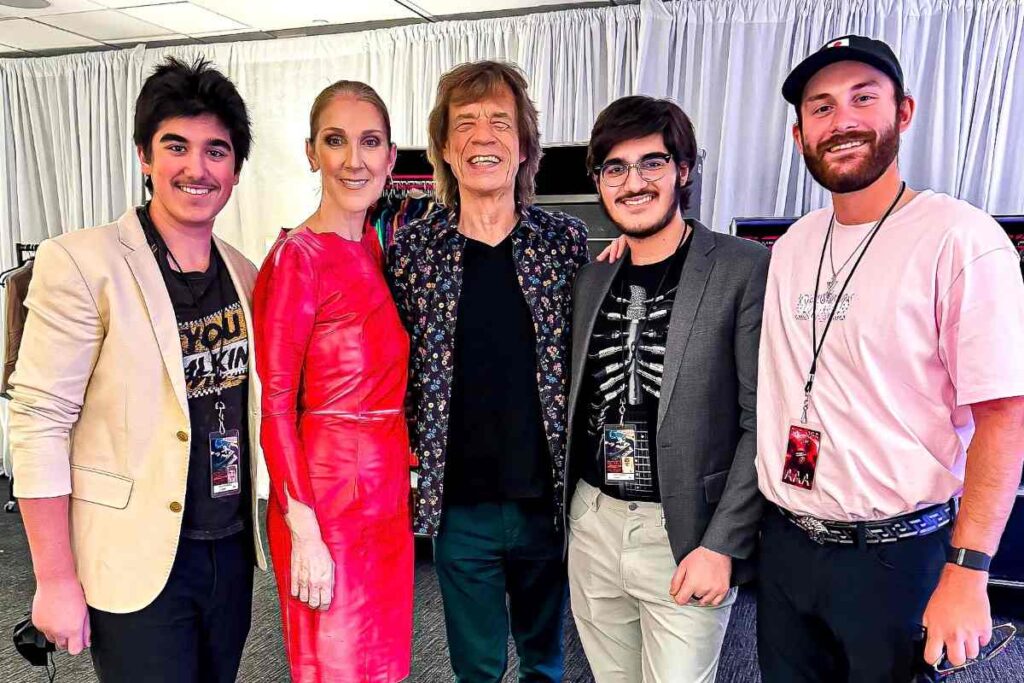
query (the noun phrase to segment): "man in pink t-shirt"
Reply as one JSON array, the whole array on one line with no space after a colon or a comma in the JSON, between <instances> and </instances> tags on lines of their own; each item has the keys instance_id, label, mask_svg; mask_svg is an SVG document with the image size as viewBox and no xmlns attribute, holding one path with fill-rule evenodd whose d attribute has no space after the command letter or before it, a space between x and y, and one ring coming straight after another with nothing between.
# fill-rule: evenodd
<instances>
[{"instance_id":1,"label":"man in pink t-shirt","mask_svg":"<svg viewBox=\"0 0 1024 683\"><path fill-rule=\"evenodd\" d=\"M889 46L857 35L833 40L797 66L784 83L783 94L798 112L792 135L813 177L832 193L832 206L802 217L774 247L766 293L759 366L757 469L760 489L770 503L763 527L758 604L758 651L765 683L807 681L909 681L916 670L946 658L953 667L977 656L993 635L987 591L987 563L996 551L1021 478L1024 438L1024 291L1017 254L1004 232L987 214L948 195L906 187L896 163L901 133L911 125L916 103L905 91L902 70Z\"/></svg>"}]
</instances>

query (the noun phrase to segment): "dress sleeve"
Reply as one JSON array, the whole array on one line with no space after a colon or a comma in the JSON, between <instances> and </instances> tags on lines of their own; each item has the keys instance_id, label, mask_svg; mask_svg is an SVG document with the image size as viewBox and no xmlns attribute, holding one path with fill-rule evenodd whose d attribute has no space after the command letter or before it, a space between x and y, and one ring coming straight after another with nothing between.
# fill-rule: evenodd
<instances>
[{"instance_id":1,"label":"dress sleeve","mask_svg":"<svg viewBox=\"0 0 1024 683\"><path fill-rule=\"evenodd\" d=\"M307 461L298 428L300 391L302 386L304 359L315 322L318 297L318 279L311 256L301 244L286 238L275 245L261 268L255 288L253 310L257 369L262 385L262 401L261 443L270 475L272 489L283 511L287 512L289 496L311 507L316 505L309 476Z\"/></svg>"}]
</instances>

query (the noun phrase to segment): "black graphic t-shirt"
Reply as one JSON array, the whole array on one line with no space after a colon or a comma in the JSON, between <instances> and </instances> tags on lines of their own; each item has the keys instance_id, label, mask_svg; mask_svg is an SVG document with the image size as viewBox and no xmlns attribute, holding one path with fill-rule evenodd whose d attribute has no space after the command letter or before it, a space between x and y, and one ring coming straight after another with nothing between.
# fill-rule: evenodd
<instances>
[{"instance_id":1,"label":"black graphic t-shirt","mask_svg":"<svg viewBox=\"0 0 1024 683\"><path fill-rule=\"evenodd\" d=\"M679 281L690 243L688 238L672 256L657 263L639 266L628 262L623 265L602 304L588 346L588 352L574 428L573 461L583 479L606 494L622 500L660 502L656 444L657 420L665 359L668 329ZM634 482L605 483L602 446L605 425L617 424L621 421L647 426L647 438L637 444ZM631 328L638 340L636 355L628 351ZM624 404L624 417L619 411Z\"/></svg>"},{"instance_id":2,"label":"black graphic t-shirt","mask_svg":"<svg viewBox=\"0 0 1024 683\"><path fill-rule=\"evenodd\" d=\"M212 244L210 263L206 272L178 273L169 263L165 244L149 218L148 205L136 210L164 279L177 319L186 386L192 439L181 535L191 539L212 540L229 536L246 529L250 502L248 426L249 333L239 298L223 260ZM211 467L211 435L220 435L218 403L222 403L224 431L238 430L238 487L218 480L219 490L237 490L232 494L214 496Z\"/></svg>"}]
</instances>

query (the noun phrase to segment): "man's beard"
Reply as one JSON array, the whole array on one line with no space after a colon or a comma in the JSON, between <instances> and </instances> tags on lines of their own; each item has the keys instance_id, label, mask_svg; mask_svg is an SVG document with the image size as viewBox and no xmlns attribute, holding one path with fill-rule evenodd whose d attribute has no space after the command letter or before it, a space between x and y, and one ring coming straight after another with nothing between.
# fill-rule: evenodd
<instances>
[{"instance_id":1,"label":"man's beard","mask_svg":"<svg viewBox=\"0 0 1024 683\"><path fill-rule=\"evenodd\" d=\"M651 237L659 233L669 225L679 210L679 195L682 189L677 187L673 199L664 215L656 221L648 225L632 226L626 226L617 222L609 210L603 197L600 202L601 208L607 217L621 234L638 239L643 239ZM635 195L628 195L625 199Z\"/></svg>"},{"instance_id":2,"label":"man's beard","mask_svg":"<svg viewBox=\"0 0 1024 683\"><path fill-rule=\"evenodd\" d=\"M895 122L893 125L879 134L874 132L855 133L834 136L819 144L813 151L805 145L803 155L809 172L818 183L831 192L841 194L859 191L868 187L881 177L897 157L900 140L899 132ZM856 166L843 172L836 172L824 159L827 149L841 143L865 141L871 153Z\"/></svg>"}]
</instances>

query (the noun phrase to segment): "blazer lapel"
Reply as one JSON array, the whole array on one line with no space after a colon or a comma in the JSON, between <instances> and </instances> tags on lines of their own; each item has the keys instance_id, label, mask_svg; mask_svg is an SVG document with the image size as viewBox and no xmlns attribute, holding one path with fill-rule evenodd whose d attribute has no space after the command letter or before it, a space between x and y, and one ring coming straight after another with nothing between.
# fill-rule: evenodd
<instances>
[{"instance_id":1,"label":"blazer lapel","mask_svg":"<svg viewBox=\"0 0 1024 683\"><path fill-rule=\"evenodd\" d=\"M249 359L250 413L258 415L259 407L260 387L258 375L255 368L255 335L252 318L252 293L253 283L242 278L242 271L246 264L237 263L237 252L226 249L222 240L214 235L214 244L221 256L240 301L247 332Z\"/></svg>"},{"instance_id":2,"label":"blazer lapel","mask_svg":"<svg viewBox=\"0 0 1024 683\"><path fill-rule=\"evenodd\" d=\"M250 277L243 277L244 273L251 272L251 267L247 261L234 250L226 248L224 241L214 235L214 244L226 267L239 299L246 327L248 355L248 424L251 484L252 488L251 512L254 520L259 520L258 497L266 497L266 484L268 476L261 446L260 430L261 420L261 386L255 363L255 332L252 320L252 302L254 283ZM261 568L265 567L266 561L263 555L260 525L254 522L254 531L258 556L257 563Z\"/></svg>"},{"instance_id":3,"label":"blazer lapel","mask_svg":"<svg viewBox=\"0 0 1024 683\"><path fill-rule=\"evenodd\" d=\"M679 285L673 304L666 343L665 364L660 392L658 415L658 425L659 431L664 420L690 336L695 318L714 264L714 259L711 253L715 247L714 238L711 231L696 221L690 221L693 228L692 243L681 273Z\"/></svg>"},{"instance_id":4,"label":"blazer lapel","mask_svg":"<svg viewBox=\"0 0 1024 683\"><path fill-rule=\"evenodd\" d=\"M132 206L118 221L119 238L124 248L126 261L139 286L170 381L184 415L189 415L181 347L176 317L164 280L135 212Z\"/></svg>"},{"instance_id":5,"label":"blazer lapel","mask_svg":"<svg viewBox=\"0 0 1024 683\"><path fill-rule=\"evenodd\" d=\"M601 276L588 291L578 292L574 304L579 310L578 316L574 314L573 342L572 347L572 375L569 399L569 425L573 424L576 406L585 368L590 339L593 333L597 316L613 282L622 266L629 257L628 250L612 266L591 266L601 268Z\"/></svg>"},{"instance_id":6,"label":"blazer lapel","mask_svg":"<svg viewBox=\"0 0 1024 683\"><path fill-rule=\"evenodd\" d=\"M232 283L240 300L247 328L250 348L252 346L251 293L252 284L242 279L234 255L228 250L224 248L224 242L214 234L214 245L227 268Z\"/></svg>"}]
</instances>

